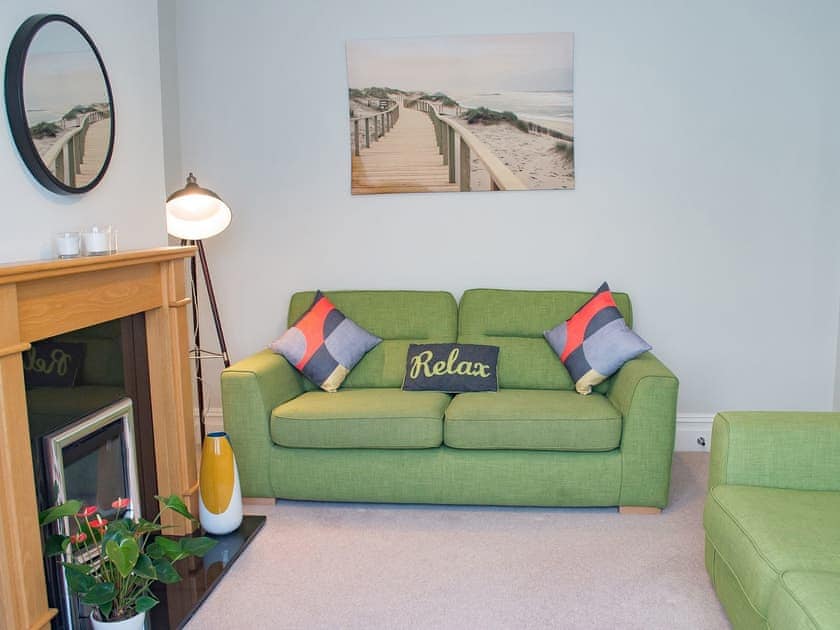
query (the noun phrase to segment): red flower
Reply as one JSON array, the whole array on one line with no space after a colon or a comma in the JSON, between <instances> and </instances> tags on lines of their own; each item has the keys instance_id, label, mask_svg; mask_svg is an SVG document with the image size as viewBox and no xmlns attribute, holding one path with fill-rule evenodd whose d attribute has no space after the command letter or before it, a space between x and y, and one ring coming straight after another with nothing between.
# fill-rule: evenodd
<instances>
[{"instance_id":1,"label":"red flower","mask_svg":"<svg viewBox=\"0 0 840 630\"><path fill-rule=\"evenodd\" d=\"M130 499L126 498L120 498L111 503L111 507L115 509L120 509L127 508L130 503Z\"/></svg>"},{"instance_id":2,"label":"red flower","mask_svg":"<svg viewBox=\"0 0 840 630\"><path fill-rule=\"evenodd\" d=\"M94 506L88 506L83 509L77 516L81 518L88 518L94 514L99 510Z\"/></svg>"},{"instance_id":3,"label":"red flower","mask_svg":"<svg viewBox=\"0 0 840 630\"><path fill-rule=\"evenodd\" d=\"M97 515L97 519L89 521L89 525L93 528L99 529L100 530L104 530L107 525L109 521L107 519L103 519L100 515Z\"/></svg>"},{"instance_id":4,"label":"red flower","mask_svg":"<svg viewBox=\"0 0 840 630\"><path fill-rule=\"evenodd\" d=\"M84 542L87 538L87 534L83 532L80 532L76 534L69 537L72 544L78 544Z\"/></svg>"}]
</instances>

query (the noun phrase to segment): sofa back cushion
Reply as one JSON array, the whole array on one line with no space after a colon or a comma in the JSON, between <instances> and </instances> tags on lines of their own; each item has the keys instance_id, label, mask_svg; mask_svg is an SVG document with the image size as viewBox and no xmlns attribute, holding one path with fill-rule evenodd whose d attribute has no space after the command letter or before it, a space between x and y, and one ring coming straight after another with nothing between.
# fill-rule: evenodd
<instances>
[{"instance_id":1,"label":"sofa back cushion","mask_svg":"<svg viewBox=\"0 0 840 630\"><path fill-rule=\"evenodd\" d=\"M457 340L457 303L449 292L435 291L324 291L338 309L361 326L383 340L380 344L367 353L351 371L341 388L401 387L404 377L407 351L410 343L451 343ZM291 298L287 324L292 325L313 302L315 291L297 292ZM309 381L304 381L308 390L315 389Z\"/></svg>"},{"instance_id":2,"label":"sofa back cushion","mask_svg":"<svg viewBox=\"0 0 840 630\"><path fill-rule=\"evenodd\" d=\"M592 296L592 292L572 291L533 291L490 289L470 289L463 294L459 308L459 324L458 343L499 345L498 377L500 388L574 390L574 385L566 369L544 338L543 333L567 319ZM624 293L612 292L616 305L629 326L632 326L632 309L629 296ZM602 391L608 385L602 384L595 391Z\"/></svg>"}]
</instances>

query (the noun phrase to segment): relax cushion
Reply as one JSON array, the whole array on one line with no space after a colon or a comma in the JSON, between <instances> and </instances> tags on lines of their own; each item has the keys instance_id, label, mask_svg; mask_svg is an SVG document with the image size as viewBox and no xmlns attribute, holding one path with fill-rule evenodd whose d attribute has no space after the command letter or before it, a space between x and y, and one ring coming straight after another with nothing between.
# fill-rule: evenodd
<instances>
[{"instance_id":1,"label":"relax cushion","mask_svg":"<svg viewBox=\"0 0 840 630\"><path fill-rule=\"evenodd\" d=\"M593 296L591 292L568 291L533 291L486 289L466 290L461 299L459 310L458 342L499 346L498 378L500 390L506 388L564 390L574 390L574 385L568 372L544 338L544 332L570 317ZM632 327L632 311L628 295L624 293L612 293L617 306L628 325ZM607 385L603 383L594 390L603 392ZM369 328L372 332L379 334L375 329Z\"/></svg>"},{"instance_id":2,"label":"relax cushion","mask_svg":"<svg viewBox=\"0 0 840 630\"><path fill-rule=\"evenodd\" d=\"M329 291L328 295L334 305L360 326L383 340L359 361L342 384L342 390L353 388L388 387L401 388L403 381L408 347L410 343L447 343L456 341L458 320L456 300L450 293L441 291ZM291 299L288 318L289 325L293 324L311 304L315 295L314 291L294 293ZM306 380L303 388L314 391L315 386Z\"/></svg>"},{"instance_id":3,"label":"relax cushion","mask_svg":"<svg viewBox=\"0 0 840 630\"><path fill-rule=\"evenodd\" d=\"M840 628L840 573L788 571L783 576L770 604L768 622L769 628L789 630L828 630Z\"/></svg>"},{"instance_id":4,"label":"relax cushion","mask_svg":"<svg viewBox=\"0 0 840 630\"><path fill-rule=\"evenodd\" d=\"M605 451L617 448L620 442L622 421L621 415L605 397L599 394L583 397L572 391L559 391L507 389L498 392L466 393L457 395L447 408L444 428L446 445L454 448L471 449L513 449L581 451Z\"/></svg>"},{"instance_id":5,"label":"relax cushion","mask_svg":"<svg viewBox=\"0 0 840 630\"><path fill-rule=\"evenodd\" d=\"M398 449L439 447L442 442L444 412L450 399L449 395L438 392L404 392L398 389L343 389L333 393L314 391L305 393L274 408L271 416L270 429L272 439L278 446L314 448L393 448Z\"/></svg>"},{"instance_id":6,"label":"relax cushion","mask_svg":"<svg viewBox=\"0 0 840 630\"><path fill-rule=\"evenodd\" d=\"M714 487L707 497L704 515L704 525L707 537L718 553L740 580L742 589L754 608L766 619L771 599L778 586L780 575L787 571L840 571L840 493L770 488L765 487L728 485Z\"/></svg>"}]
</instances>

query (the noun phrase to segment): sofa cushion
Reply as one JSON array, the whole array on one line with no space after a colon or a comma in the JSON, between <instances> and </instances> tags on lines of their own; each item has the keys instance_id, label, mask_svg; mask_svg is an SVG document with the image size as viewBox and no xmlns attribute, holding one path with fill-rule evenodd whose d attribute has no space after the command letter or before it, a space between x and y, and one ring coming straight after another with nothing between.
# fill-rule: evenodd
<instances>
[{"instance_id":1,"label":"sofa cushion","mask_svg":"<svg viewBox=\"0 0 840 630\"><path fill-rule=\"evenodd\" d=\"M574 385L566 369L546 342L543 333L570 317L592 296L592 292L564 291L533 291L486 289L466 290L460 302L459 315L458 342L500 346L498 370L499 388L573 390ZM629 297L623 293L613 293L616 304L628 325L632 327L632 311ZM594 390L603 392L607 385L603 384Z\"/></svg>"},{"instance_id":2,"label":"sofa cushion","mask_svg":"<svg viewBox=\"0 0 840 630\"><path fill-rule=\"evenodd\" d=\"M406 391L437 391L452 393L498 391L497 377L498 347L472 344L411 344L407 353L405 378L402 389Z\"/></svg>"},{"instance_id":3,"label":"sofa cushion","mask_svg":"<svg viewBox=\"0 0 840 630\"><path fill-rule=\"evenodd\" d=\"M768 626L775 630L827 630L840 628L840 573L797 571L788 571L783 574L779 585L771 601L768 618Z\"/></svg>"},{"instance_id":4,"label":"sofa cushion","mask_svg":"<svg viewBox=\"0 0 840 630\"><path fill-rule=\"evenodd\" d=\"M456 301L450 293L441 291L329 291L329 297L336 307L362 327L384 340L359 361L343 383L341 389L380 387L401 387L404 379L406 355L410 343L447 343L456 341L458 320ZM315 291L295 293L291 298L288 321L290 326L302 315L313 301ZM306 390L316 389L311 383L305 382Z\"/></svg>"},{"instance_id":5,"label":"sofa cushion","mask_svg":"<svg viewBox=\"0 0 840 630\"><path fill-rule=\"evenodd\" d=\"M297 369L313 383L328 392L336 392L350 372L366 353L382 341L360 326L334 306L319 290L308 310L275 341L269 345L272 350L282 355Z\"/></svg>"},{"instance_id":6,"label":"sofa cushion","mask_svg":"<svg viewBox=\"0 0 840 630\"><path fill-rule=\"evenodd\" d=\"M629 328L618 310L608 285L605 281L590 299L570 318L543 334L566 368L579 394L588 395L594 386L604 381L628 361L652 349L650 345Z\"/></svg>"},{"instance_id":7,"label":"sofa cushion","mask_svg":"<svg viewBox=\"0 0 840 630\"><path fill-rule=\"evenodd\" d=\"M435 448L442 444L443 415L451 396L438 392L404 392L398 389L343 389L334 393L315 391L305 393L276 407L271 414L270 430L272 439L277 445L289 447L336 448Z\"/></svg>"},{"instance_id":8,"label":"sofa cushion","mask_svg":"<svg viewBox=\"0 0 840 630\"><path fill-rule=\"evenodd\" d=\"M467 393L457 395L447 408L444 429L446 446L465 449L508 449L586 451L604 451L618 448L620 441L622 420L621 415L604 396L599 394L583 397L572 391L559 391L507 389L494 393Z\"/></svg>"},{"instance_id":9,"label":"sofa cushion","mask_svg":"<svg viewBox=\"0 0 840 630\"><path fill-rule=\"evenodd\" d=\"M754 608L766 619L771 598L779 583L779 576L786 571L840 571L840 493L783 489L752 486L718 485L709 492L704 512L704 525L707 537L718 553L740 580L744 592Z\"/></svg>"}]
</instances>

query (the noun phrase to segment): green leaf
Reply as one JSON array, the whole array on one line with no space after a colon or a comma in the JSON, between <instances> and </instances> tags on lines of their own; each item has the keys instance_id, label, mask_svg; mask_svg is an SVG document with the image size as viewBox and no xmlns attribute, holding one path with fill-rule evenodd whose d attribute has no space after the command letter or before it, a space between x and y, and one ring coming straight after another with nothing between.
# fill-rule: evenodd
<instances>
[{"instance_id":1,"label":"green leaf","mask_svg":"<svg viewBox=\"0 0 840 630\"><path fill-rule=\"evenodd\" d=\"M154 562L154 566L159 580L164 583L168 584L175 583L181 580L181 577L170 562L164 559L160 559Z\"/></svg>"},{"instance_id":2,"label":"green leaf","mask_svg":"<svg viewBox=\"0 0 840 630\"><path fill-rule=\"evenodd\" d=\"M139 534L143 534L152 532L156 531L160 531L163 529L161 525L155 523L141 518L136 524L135 532Z\"/></svg>"},{"instance_id":3,"label":"green leaf","mask_svg":"<svg viewBox=\"0 0 840 630\"><path fill-rule=\"evenodd\" d=\"M143 579L156 580L157 578L157 574L151 559L146 555L140 555L140 556L134 569L134 574Z\"/></svg>"},{"instance_id":4,"label":"green leaf","mask_svg":"<svg viewBox=\"0 0 840 630\"><path fill-rule=\"evenodd\" d=\"M108 526L108 534L114 533L124 537L133 537L133 524L129 521L125 519L119 519L121 520L111 521Z\"/></svg>"},{"instance_id":5,"label":"green leaf","mask_svg":"<svg viewBox=\"0 0 840 630\"><path fill-rule=\"evenodd\" d=\"M203 557L207 552L218 544L218 541L205 537L198 537L196 538L184 538L181 542L182 549L186 554L199 557Z\"/></svg>"},{"instance_id":6,"label":"green leaf","mask_svg":"<svg viewBox=\"0 0 840 630\"><path fill-rule=\"evenodd\" d=\"M118 543L114 540L110 540L106 543L105 548L107 557L116 567L120 574L123 578L127 577L133 570L139 558L139 547L137 541L133 538L126 538Z\"/></svg>"},{"instance_id":7,"label":"green leaf","mask_svg":"<svg viewBox=\"0 0 840 630\"><path fill-rule=\"evenodd\" d=\"M69 589L77 594L84 595L97 585L95 578L87 574L71 570L66 570L65 575Z\"/></svg>"},{"instance_id":8,"label":"green leaf","mask_svg":"<svg viewBox=\"0 0 840 630\"><path fill-rule=\"evenodd\" d=\"M161 547L156 541L147 545L145 549L145 553L153 560L160 559L164 557L164 553Z\"/></svg>"},{"instance_id":9,"label":"green leaf","mask_svg":"<svg viewBox=\"0 0 840 630\"><path fill-rule=\"evenodd\" d=\"M197 521L196 517L191 514L185 504L177 495L174 494L167 497L156 496L155 498L162 504L162 509L168 509L172 510L191 521Z\"/></svg>"},{"instance_id":10,"label":"green leaf","mask_svg":"<svg viewBox=\"0 0 840 630\"><path fill-rule=\"evenodd\" d=\"M183 557L183 550L180 542L161 536L157 536L155 539L155 543L157 543L166 557L173 561Z\"/></svg>"},{"instance_id":11,"label":"green leaf","mask_svg":"<svg viewBox=\"0 0 840 630\"><path fill-rule=\"evenodd\" d=\"M111 602L116 597L116 588L114 584L109 582L97 583L94 587L82 594L81 601L86 604L92 606L101 607Z\"/></svg>"},{"instance_id":12,"label":"green leaf","mask_svg":"<svg viewBox=\"0 0 840 630\"><path fill-rule=\"evenodd\" d=\"M146 612L152 608L160 602L153 597L148 595L143 595L138 597L135 603L135 609L137 613L141 613Z\"/></svg>"},{"instance_id":13,"label":"green leaf","mask_svg":"<svg viewBox=\"0 0 840 630\"><path fill-rule=\"evenodd\" d=\"M39 525L45 525L54 522L61 518L72 516L78 513L82 506L81 501L75 500L70 500L65 503L47 509L39 513Z\"/></svg>"},{"instance_id":14,"label":"green leaf","mask_svg":"<svg viewBox=\"0 0 840 630\"><path fill-rule=\"evenodd\" d=\"M110 601L98 607L101 615L103 619L107 619L110 615L113 609L113 603L114 602Z\"/></svg>"},{"instance_id":15,"label":"green leaf","mask_svg":"<svg viewBox=\"0 0 840 630\"><path fill-rule=\"evenodd\" d=\"M62 562L63 566L70 571L71 571L83 574L90 574L92 571L92 566L85 564L78 564L66 562Z\"/></svg>"},{"instance_id":16,"label":"green leaf","mask_svg":"<svg viewBox=\"0 0 840 630\"><path fill-rule=\"evenodd\" d=\"M50 557L61 554L65 551L70 542L70 537L59 534L55 534L47 538L45 542L45 556Z\"/></svg>"}]
</instances>

